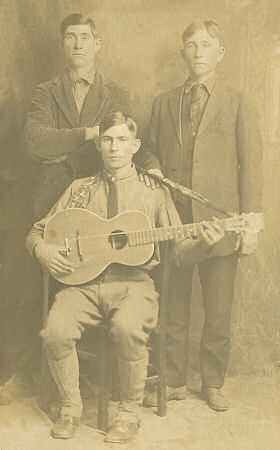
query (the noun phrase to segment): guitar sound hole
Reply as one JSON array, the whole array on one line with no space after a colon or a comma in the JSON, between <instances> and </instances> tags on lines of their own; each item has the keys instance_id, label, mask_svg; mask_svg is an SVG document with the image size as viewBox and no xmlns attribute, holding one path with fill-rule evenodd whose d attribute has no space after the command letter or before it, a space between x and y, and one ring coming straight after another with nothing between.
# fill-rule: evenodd
<instances>
[{"instance_id":1,"label":"guitar sound hole","mask_svg":"<svg viewBox=\"0 0 280 450\"><path fill-rule=\"evenodd\" d=\"M110 235L108 239L110 244L113 249L117 249L118 250L124 248L127 244L128 239L126 234L123 231L119 230L114 230Z\"/></svg>"}]
</instances>

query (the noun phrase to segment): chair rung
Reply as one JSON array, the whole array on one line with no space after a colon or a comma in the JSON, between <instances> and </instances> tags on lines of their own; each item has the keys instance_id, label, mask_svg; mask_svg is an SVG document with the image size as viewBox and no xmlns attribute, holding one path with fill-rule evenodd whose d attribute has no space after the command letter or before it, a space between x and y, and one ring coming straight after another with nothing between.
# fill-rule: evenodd
<instances>
[{"instance_id":1,"label":"chair rung","mask_svg":"<svg viewBox=\"0 0 280 450\"><path fill-rule=\"evenodd\" d=\"M99 358L98 357L97 355L90 352L85 351L81 350L78 349L77 352L78 356L83 359L90 361L95 361Z\"/></svg>"},{"instance_id":2,"label":"chair rung","mask_svg":"<svg viewBox=\"0 0 280 450\"><path fill-rule=\"evenodd\" d=\"M147 385L152 384L153 384L159 381L159 377L158 375L154 375L154 376L147 377L146 379L146 383Z\"/></svg>"}]
</instances>

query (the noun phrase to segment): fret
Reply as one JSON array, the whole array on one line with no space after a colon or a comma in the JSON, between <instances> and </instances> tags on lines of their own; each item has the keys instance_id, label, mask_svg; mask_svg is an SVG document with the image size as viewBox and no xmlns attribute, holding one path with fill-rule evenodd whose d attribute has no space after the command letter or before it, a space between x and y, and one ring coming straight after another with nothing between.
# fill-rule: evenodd
<instances>
[{"instance_id":1,"label":"fret","mask_svg":"<svg viewBox=\"0 0 280 450\"><path fill-rule=\"evenodd\" d=\"M142 245L143 243L143 235L142 231L139 231L138 235L139 237L139 245Z\"/></svg>"}]
</instances>

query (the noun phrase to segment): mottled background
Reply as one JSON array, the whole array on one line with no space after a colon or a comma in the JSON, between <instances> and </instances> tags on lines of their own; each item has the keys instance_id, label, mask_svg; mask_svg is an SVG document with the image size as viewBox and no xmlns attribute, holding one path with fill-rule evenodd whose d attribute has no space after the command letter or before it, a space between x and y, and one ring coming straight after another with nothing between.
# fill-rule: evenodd
<instances>
[{"instance_id":1,"label":"mottled background","mask_svg":"<svg viewBox=\"0 0 280 450\"><path fill-rule=\"evenodd\" d=\"M28 217L28 201L34 177L34 168L24 160L21 142L21 133L34 86L55 76L63 67L63 54L59 45L59 23L66 15L77 12L85 12L94 18L104 44L97 63L104 74L130 90L133 103L134 114L140 124L140 135L144 133L149 118L152 100L157 94L181 84L187 75L180 57L181 34L185 27L196 18L210 18L219 22L224 30L226 55L220 66L221 75L233 86L247 91L259 111L264 143L263 163L265 188L264 193L264 208L266 220L266 230L262 233L260 249L255 256L244 258L240 263L232 325L232 350L229 374L267 372L276 364L280 364L280 344L279 245L280 235L278 222L280 218L279 209L280 115L280 5L274 0L22 0L0 0L0 59L1 63L0 86L0 209L0 238L5 242L0 258L5 270L10 263L5 257L6 247L12 248L20 263L21 251L15 235L22 234L27 226L23 216ZM0 356L3 365L8 366L15 326L13 312L22 295L22 287L26 279L25 266L19 273L14 263L9 271L10 279L0 276L0 325L1 329ZM199 287L195 286L193 308L191 358L192 368L198 369L198 347L203 315Z\"/></svg>"}]
</instances>

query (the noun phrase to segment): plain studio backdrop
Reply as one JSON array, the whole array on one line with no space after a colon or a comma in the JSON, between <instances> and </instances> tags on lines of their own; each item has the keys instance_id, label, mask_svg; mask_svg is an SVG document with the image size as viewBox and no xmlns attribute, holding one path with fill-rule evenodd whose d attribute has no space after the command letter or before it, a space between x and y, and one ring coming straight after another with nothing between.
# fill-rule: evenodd
<instances>
[{"instance_id":1,"label":"plain studio backdrop","mask_svg":"<svg viewBox=\"0 0 280 450\"><path fill-rule=\"evenodd\" d=\"M258 111L264 143L263 163L264 179L264 206L266 229L261 235L261 242L257 255L242 258L239 265L232 324L232 349L230 361L229 374L267 373L277 367L280 360L279 244L280 240L279 224L280 100L280 5L273 0L77 0L0 0L0 59L1 63L0 102L1 125L0 130L0 177L2 189L1 196L0 231L6 229L11 221L14 228L21 229L21 224L10 211L12 205L18 213L22 207L22 196L15 193L12 202L9 196L5 197L7 186L24 186L24 191L32 188L33 175L31 165L25 163L22 156L21 132L35 85L56 76L63 68L63 53L60 45L59 24L64 17L73 13L81 12L93 17L103 41L102 49L98 57L98 68L109 78L128 88L131 95L134 115L140 126L140 136L144 134L150 115L152 102L155 96L182 83L187 75L180 53L182 32L189 23L198 18L209 18L221 24L225 38L226 55L219 68L222 77L234 87L245 90L254 102ZM1 324L2 334L0 349L4 357L9 351L9 333L13 332L12 314L13 301L9 301L11 284L18 287L15 295L20 295L25 271L19 271L1 290ZM199 287L196 281L193 295L191 335L191 368L198 370L198 350L203 314ZM13 241L11 244L17 252L17 243Z\"/></svg>"}]
</instances>

